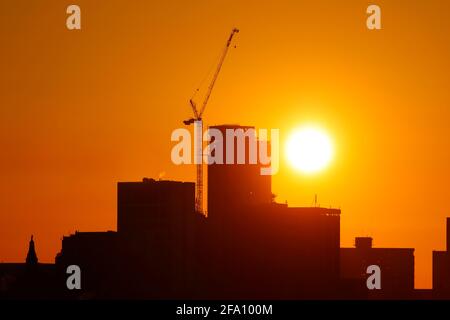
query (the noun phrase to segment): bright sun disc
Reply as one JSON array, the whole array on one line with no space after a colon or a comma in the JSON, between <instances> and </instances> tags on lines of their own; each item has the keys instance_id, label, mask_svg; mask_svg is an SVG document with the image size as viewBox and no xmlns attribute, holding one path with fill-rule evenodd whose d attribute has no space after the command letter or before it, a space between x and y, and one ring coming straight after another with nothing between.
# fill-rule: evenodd
<instances>
[{"instance_id":1,"label":"bright sun disc","mask_svg":"<svg viewBox=\"0 0 450 320\"><path fill-rule=\"evenodd\" d=\"M333 150L331 142L328 136L319 129L311 127L305 127L295 131L290 135L286 145L286 155L288 160L295 169L308 174L317 172L325 168L329 163L333 154Z\"/></svg>"}]
</instances>

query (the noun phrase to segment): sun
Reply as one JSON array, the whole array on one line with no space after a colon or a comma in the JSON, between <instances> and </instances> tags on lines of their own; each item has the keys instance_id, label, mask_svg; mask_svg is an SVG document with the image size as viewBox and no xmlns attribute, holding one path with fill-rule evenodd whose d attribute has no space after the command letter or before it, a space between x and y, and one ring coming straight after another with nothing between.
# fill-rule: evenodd
<instances>
[{"instance_id":1,"label":"sun","mask_svg":"<svg viewBox=\"0 0 450 320\"><path fill-rule=\"evenodd\" d=\"M285 150L287 159L295 169L307 174L317 173L327 167L331 160L333 155L333 149L331 141L328 135L322 130L316 127L308 126L309 127L304 127L294 130L287 140Z\"/></svg>"}]
</instances>

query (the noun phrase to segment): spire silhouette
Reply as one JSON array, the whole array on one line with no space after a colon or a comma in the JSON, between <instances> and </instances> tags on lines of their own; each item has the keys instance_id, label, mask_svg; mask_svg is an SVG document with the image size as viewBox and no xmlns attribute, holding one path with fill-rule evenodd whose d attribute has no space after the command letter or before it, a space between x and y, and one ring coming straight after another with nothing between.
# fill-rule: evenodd
<instances>
[{"instance_id":1,"label":"spire silhouette","mask_svg":"<svg viewBox=\"0 0 450 320\"><path fill-rule=\"evenodd\" d=\"M38 263L38 259L36 254L34 242L33 238L33 234L29 243L29 247L26 259L26 264L29 265L35 265Z\"/></svg>"}]
</instances>

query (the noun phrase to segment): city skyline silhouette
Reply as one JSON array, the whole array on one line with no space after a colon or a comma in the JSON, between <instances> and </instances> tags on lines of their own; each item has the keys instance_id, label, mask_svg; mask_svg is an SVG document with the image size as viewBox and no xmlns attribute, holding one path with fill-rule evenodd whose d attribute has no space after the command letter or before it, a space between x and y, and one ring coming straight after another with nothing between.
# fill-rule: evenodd
<instances>
[{"instance_id":1,"label":"city skyline silhouette","mask_svg":"<svg viewBox=\"0 0 450 320\"><path fill-rule=\"evenodd\" d=\"M146 178L139 182L117 182L117 231L91 232L78 231L62 238L61 250L55 257L55 264L39 264L32 234L25 263L0 263L1 299L204 299L285 300L300 299L364 299L447 299L450 295L450 252L433 251L433 290L416 290L414 283L414 248L374 248L370 237L355 237L355 248L340 248L340 209L320 207L316 204L310 207L290 207L286 204L276 202L272 189L271 176L260 174L261 163L234 164L207 164L207 217L196 205L195 183ZM77 289L69 287L67 277L73 267L80 271ZM230 128L251 131L253 126L214 126L220 132ZM370 287L371 268L377 268L378 288ZM245 158L249 157L251 140L248 136L245 141ZM447 249L450 242L450 218L447 218ZM239 156L233 152L234 161Z\"/></svg>"},{"instance_id":2,"label":"city skyline silhouette","mask_svg":"<svg viewBox=\"0 0 450 320\"><path fill-rule=\"evenodd\" d=\"M381 3L383 30L368 30L365 26L367 2L357 0L344 5L337 1L233 1L228 4L221 1L187 3L182 1L158 2L141 1L106 3L79 2L82 12L82 30L66 30L66 5L45 0L38 4L19 0L5 3L1 16L2 54L0 84L0 141L2 149L0 168L4 183L0 185L0 263L24 263L27 245L33 235L39 264L52 264L61 248L61 238L79 231L90 232L117 231L117 181L141 181L142 177L185 182L195 181L195 166L175 166L170 159L170 133L191 116L188 99L204 77L216 67L218 55L232 27L239 26L238 41L231 47L208 107L204 127L230 123L280 129L280 144L283 148L292 131L299 127L312 124L326 129L336 148L335 156L326 169L313 175L305 175L294 170L281 149L279 173L271 178L275 202L293 207L313 207L316 194L322 208L341 208L339 248L354 248L355 237L373 237L373 248L414 248L414 282L417 289L431 289L433 285L433 255L437 262L446 260L445 248L446 229L444 221L450 214L447 182L450 177L449 112L450 93L447 89L449 68L448 26L445 22L450 5L441 1Z\"/></svg>"}]
</instances>

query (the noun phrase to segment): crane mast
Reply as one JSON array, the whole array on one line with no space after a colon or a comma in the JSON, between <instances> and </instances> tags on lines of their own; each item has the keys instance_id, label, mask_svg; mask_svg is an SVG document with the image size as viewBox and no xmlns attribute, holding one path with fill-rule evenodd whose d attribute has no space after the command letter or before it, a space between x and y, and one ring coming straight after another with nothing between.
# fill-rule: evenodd
<instances>
[{"instance_id":1,"label":"crane mast","mask_svg":"<svg viewBox=\"0 0 450 320\"><path fill-rule=\"evenodd\" d=\"M194 117L184 121L184 124L189 125L195 122L195 129L197 136L200 134L200 141L202 141L203 129L203 124L202 117L221 69L234 35L240 31L235 27L231 32L216 69L211 82L208 88L201 106L200 110L198 110L195 102L191 98L189 102L193 111ZM196 159L196 192L195 207L197 212L205 215L203 207L203 144L201 143L194 151Z\"/></svg>"}]
</instances>

